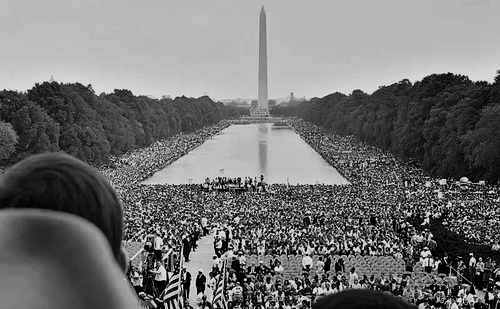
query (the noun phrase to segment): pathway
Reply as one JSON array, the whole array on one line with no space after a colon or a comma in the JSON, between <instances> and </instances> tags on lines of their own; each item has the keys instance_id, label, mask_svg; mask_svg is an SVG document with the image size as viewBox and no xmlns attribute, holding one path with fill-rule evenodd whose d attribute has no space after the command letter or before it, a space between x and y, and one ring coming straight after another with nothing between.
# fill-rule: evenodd
<instances>
[{"instance_id":1,"label":"pathway","mask_svg":"<svg viewBox=\"0 0 500 309\"><path fill-rule=\"evenodd\" d=\"M189 301L191 306L195 307L197 299L195 283L199 268L203 269L203 272L207 279L207 286L205 292L209 301L212 299L212 290L208 288L209 273L212 267L212 258L214 253L213 246L213 241L214 237L211 234L202 238L198 242L198 247L195 252L191 252L190 257L190 261L184 264L189 272L191 273L192 278L191 282L190 297Z\"/></svg>"}]
</instances>

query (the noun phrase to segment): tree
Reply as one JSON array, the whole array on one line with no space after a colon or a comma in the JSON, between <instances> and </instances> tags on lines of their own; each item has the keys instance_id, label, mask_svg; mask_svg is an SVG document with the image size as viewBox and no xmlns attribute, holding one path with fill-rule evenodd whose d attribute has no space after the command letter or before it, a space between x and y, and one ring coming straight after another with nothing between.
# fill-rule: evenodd
<instances>
[{"instance_id":1,"label":"tree","mask_svg":"<svg viewBox=\"0 0 500 309\"><path fill-rule=\"evenodd\" d=\"M31 154L50 151L59 151L59 145L60 127L40 106L31 101L23 94L12 91L0 91L0 118L12 125L18 136L18 143L16 147L16 151L11 158L11 161L19 160Z\"/></svg>"},{"instance_id":2,"label":"tree","mask_svg":"<svg viewBox=\"0 0 500 309\"><path fill-rule=\"evenodd\" d=\"M463 139L466 146L466 158L469 164L481 171L481 176L493 182L497 182L500 178L500 103L498 103L484 108L481 114L481 118L477 123L474 130L465 135Z\"/></svg>"},{"instance_id":3,"label":"tree","mask_svg":"<svg viewBox=\"0 0 500 309\"><path fill-rule=\"evenodd\" d=\"M281 115L296 116L341 135L353 135L365 142L390 151L401 158L418 163L427 171L436 176L443 177L457 177L465 176L475 179L486 179L496 183L500 178L500 137L500 115L500 69L493 85L486 82L473 82L466 76L449 73L441 74L432 74L413 84L406 79L394 84L380 87L371 96L355 89L349 96L335 93L295 105L281 106L272 111Z\"/></svg>"},{"instance_id":4,"label":"tree","mask_svg":"<svg viewBox=\"0 0 500 309\"><path fill-rule=\"evenodd\" d=\"M11 124L6 122L0 121L0 160L4 160L9 159L14 152L18 139L17 135Z\"/></svg>"}]
</instances>

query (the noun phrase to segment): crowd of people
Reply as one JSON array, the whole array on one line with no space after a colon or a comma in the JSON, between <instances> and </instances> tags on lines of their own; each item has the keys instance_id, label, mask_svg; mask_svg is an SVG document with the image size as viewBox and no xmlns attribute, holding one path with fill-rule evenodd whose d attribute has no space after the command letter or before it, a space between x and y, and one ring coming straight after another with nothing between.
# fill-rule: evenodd
<instances>
[{"instance_id":1,"label":"crowd of people","mask_svg":"<svg viewBox=\"0 0 500 309\"><path fill-rule=\"evenodd\" d=\"M327 161L338 169L345 177L368 193L378 192L379 199L383 202L387 201L402 211L409 211L423 216L444 217L444 222L448 227L470 241L487 244L498 249L498 244L500 240L500 211L498 206L500 202L500 187L493 185L489 185L483 182L472 183L465 178L458 179L432 179L416 166L397 160L392 154L384 152L376 147L365 144L350 136L340 136L325 132L318 127L306 122L298 120L292 123L297 133ZM387 195L393 195L391 200Z\"/></svg>"},{"instance_id":2,"label":"crowd of people","mask_svg":"<svg viewBox=\"0 0 500 309\"><path fill-rule=\"evenodd\" d=\"M139 184L146 179L198 146L230 125L227 121L221 121L215 125L204 128L188 134L180 134L158 141L147 147L134 150L126 154L111 159L108 165L100 167L99 171L107 177L118 190L124 190L131 187L135 188Z\"/></svg>"},{"instance_id":3,"label":"crowd of people","mask_svg":"<svg viewBox=\"0 0 500 309\"><path fill-rule=\"evenodd\" d=\"M328 256L341 255L390 256L404 260L408 271L412 271L416 263L432 274L439 269L458 277L457 284L470 284L480 288L483 299L494 286L498 260L491 256L480 257L484 259L479 276L460 265L468 263L468 256L437 255L437 242L430 230L431 223L438 220L451 230L459 232L467 241L488 244L494 251L498 242L499 212L494 206L498 204L499 192L497 187L461 182L433 180L417 168L399 161L391 155L349 137L334 136L312 125L298 120L291 123L296 132L349 180L352 185L342 186L269 184L258 194L252 189L239 192L228 190L228 186L243 187L260 182L255 178L224 178L208 179L201 185L139 185L122 199L133 211L126 221L128 239L143 241L150 232L161 229L166 246L175 250L186 236L192 237L194 230L203 231L202 220L222 228L224 233L215 235L214 251L218 257L223 254L223 235L227 234L232 248L244 256L261 255L321 255L326 262ZM329 287L337 285L329 280ZM373 280L383 280L374 276ZM360 279L359 284L367 284ZM387 274L398 276L403 274Z\"/></svg>"},{"instance_id":4,"label":"crowd of people","mask_svg":"<svg viewBox=\"0 0 500 309\"><path fill-rule=\"evenodd\" d=\"M260 192L264 192L266 189L266 184L264 181L264 177L262 174L259 178L255 177L233 177L217 177L213 179L207 177L201 186L206 191L229 191L229 190L241 192L243 191Z\"/></svg>"},{"instance_id":5,"label":"crowd of people","mask_svg":"<svg viewBox=\"0 0 500 309\"><path fill-rule=\"evenodd\" d=\"M444 279L444 276L434 278L423 285L418 286L410 274L384 274L378 277L373 276L359 275L354 267L345 272L342 263L335 263L335 269L326 270L325 264L320 263L320 268L313 270L303 269L303 275L290 278L283 278L280 273L280 264L278 260L272 260L270 265L245 265L240 257L232 259L231 270L228 280L228 297L230 304L250 308L291 308L298 305L309 307L312 303L316 303L325 297L349 289L368 289L391 294L426 308L497 308L498 302L498 295L495 296L495 286L491 288L483 297L479 297L473 287L467 284L460 285ZM244 293L239 293L240 289Z\"/></svg>"},{"instance_id":6,"label":"crowd of people","mask_svg":"<svg viewBox=\"0 0 500 309\"><path fill-rule=\"evenodd\" d=\"M146 300L159 298L173 274L180 272L184 288L183 297L188 306L191 280L195 280L202 309L210 305L204 292L205 285L214 285L217 275L226 274L225 294L232 308L307 308L324 296L355 288L364 288L391 293L421 306L439 308L500 308L500 258L499 251L500 229L499 188L483 183L474 184L465 179L459 181L432 179L416 167L399 161L392 155L348 137L337 136L299 119L289 123L303 139L349 180L350 185L304 185L266 184L263 177L224 178L208 179L202 184L168 185L143 185L145 179L229 125L223 122L190 134L176 136L113 160L113 165L99 169L113 184L123 208L123 241L143 243L142 253L129 265L129 280L139 296ZM381 274L359 273L355 265L348 269L338 256L389 257L406 265L405 271ZM214 234L214 268L190 275L182 266L196 249L198 240L209 234ZM446 240L435 234L436 224L460 236L468 246L452 253L445 252ZM282 256L300 256L300 272L291 277L285 266ZM254 257L272 257L269 263L249 264L247 259ZM487 250L475 253L473 245L483 245ZM228 187L245 188L241 190L232 190Z\"/></svg>"}]
</instances>

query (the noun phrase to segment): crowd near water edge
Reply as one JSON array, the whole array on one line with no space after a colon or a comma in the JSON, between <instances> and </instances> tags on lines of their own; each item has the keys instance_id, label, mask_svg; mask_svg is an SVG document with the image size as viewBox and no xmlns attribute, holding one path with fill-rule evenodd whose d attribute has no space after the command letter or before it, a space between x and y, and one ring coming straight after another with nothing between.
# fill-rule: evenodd
<instances>
[{"instance_id":1,"label":"crowd near water edge","mask_svg":"<svg viewBox=\"0 0 500 309\"><path fill-rule=\"evenodd\" d=\"M337 136L301 120L292 120L288 123L312 147L350 181L351 185L336 186L314 185L280 185L264 183L265 190L209 190L201 184L145 186L140 182L229 125L225 122L188 134L174 137L114 159L113 167L101 169L119 191L125 209L126 243L130 246L146 246L143 254L134 259L130 273L131 282L141 295L158 293L158 269L164 268L167 275L176 271L178 259L188 259L199 238L208 233L214 233L214 268L206 272L207 284L213 284L222 273L226 273L225 297L231 307L301 308L309 306L323 296L345 289L358 287L386 291L424 307L467 308L471 306L497 308L500 296L499 241L500 236L499 188L466 180L432 179L419 169L398 160L390 154L363 143L352 137ZM199 306L207 306L207 300L200 295ZM222 260L227 261L227 272L224 272ZM259 175L241 175L253 178Z\"/></svg>"}]
</instances>

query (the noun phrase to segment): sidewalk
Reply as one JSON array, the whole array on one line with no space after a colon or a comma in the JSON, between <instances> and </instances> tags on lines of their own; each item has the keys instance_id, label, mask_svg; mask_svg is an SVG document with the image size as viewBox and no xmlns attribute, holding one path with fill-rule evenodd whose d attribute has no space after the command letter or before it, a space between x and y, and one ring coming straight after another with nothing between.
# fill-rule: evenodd
<instances>
[{"instance_id":1,"label":"sidewalk","mask_svg":"<svg viewBox=\"0 0 500 309\"><path fill-rule=\"evenodd\" d=\"M212 258L214 253L213 246L213 242L214 238L212 234L211 234L202 238L198 241L198 247L196 251L191 253L190 257L190 261L184 264L186 267L188 272L191 273L191 282L190 297L189 302L191 306L196 307L195 305L197 300L196 289L195 283L199 268L203 269L203 273L206 277L207 281L207 286L205 291L205 295L207 295L207 298L210 302L212 298L212 290L208 286L209 275L207 274L211 271L212 265Z\"/></svg>"}]
</instances>

